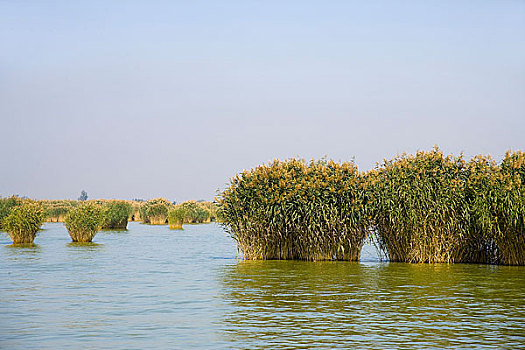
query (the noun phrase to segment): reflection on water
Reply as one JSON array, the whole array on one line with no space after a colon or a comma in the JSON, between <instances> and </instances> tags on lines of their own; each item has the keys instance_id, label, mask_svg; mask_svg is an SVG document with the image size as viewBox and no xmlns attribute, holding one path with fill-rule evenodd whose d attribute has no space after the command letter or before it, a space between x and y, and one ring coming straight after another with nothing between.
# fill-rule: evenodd
<instances>
[{"instance_id":1,"label":"reflection on water","mask_svg":"<svg viewBox=\"0 0 525 350\"><path fill-rule=\"evenodd\" d=\"M515 349L525 345L524 269L516 267L469 265L423 265L394 263L304 262L274 261L245 261L223 270L223 297L234 309L224 315L224 330L227 340L253 348L265 348L277 346L304 347L334 347L367 349L404 348L490 347Z\"/></svg>"},{"instance_id":2,"label":"reflection on water","mask_svg":"<svg viewBox=\"0 0 525 350\"><path fill-rule=\"evenodd\" d=\"M94 250L99 249L103 247L103 244L101 244L93 242L70 242L66 245L69 247L78 248L88 250Z\"/></svg>"}]
</instances>

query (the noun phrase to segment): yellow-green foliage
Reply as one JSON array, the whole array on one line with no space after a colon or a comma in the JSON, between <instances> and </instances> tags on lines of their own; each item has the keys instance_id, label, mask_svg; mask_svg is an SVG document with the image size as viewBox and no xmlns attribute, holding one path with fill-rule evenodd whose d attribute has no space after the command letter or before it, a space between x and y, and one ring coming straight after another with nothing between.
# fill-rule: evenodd
<instances>
[{"instance_id":1,"label":"yellow-green foliage","mask_svg":"<svg viewBox=\"0 0 525 350\"><path fill-rule=\"evenodd\" d=\"M470 199L471 219L471 233L479 237L486 252L480 256L479 262L515 265L525 265L525 153L508 151L499 167L488 157L476 157L469 163L469 182L468 187Z\"/></svg>"},{"instance_id":2,"label":"yellow-green foliage","mask_svg":"<svg viewBox=\"0 0 525 350\"><path fill-rule=\"evenodd\" d=\"M44 211L39 204L32 202L26 202L26 203L13 207L8 216L4 219L3 224L5 229L10 236L14 244L33 243L34 239L44 220Z\"/></svg>"},{"instance_id":3,"label":"yellow-green foliage","mask_svg":"<svg viewBox=\"0 0 525 350\"><path fill-rule=\"evenodd\" d=\"M10 196L12 197L4 198L0 198L0 229L3 229L3 223L4 219L8 216L13 208L22 205L24 202L24 200L16 196Z\"/></svg>"},{"instance_id":4,"label":"yellow-green foliage","mask_svg":"<svg viewBox=\"0 0 525 350\"><path fill-rule=\"evenodd\" d=\"M365 179L360 174L354 164L346 162L341 164L330 161L312 161L308 163L302 160L291 159L283 162L276 160L270 164L259 166L249 171L245 171L231 180L230 185L219 197L219 206L223 224L237 242L245 259L292 259L315 260L358 260L368 227L366 188Z\"/></svg>"},{"instance_id":5,"label":"yellow-green foliage","mask_svg":"<svg viewBox=\"0 0 525 350\"><path fill-rule=\"evenodd\" d=\"M68 212L72 209L78 206L78 201L68 200L41 200L39 202L44 209L46 221L51 222L63 222Z\"/></svg>"},{"instance_id":6,"label":"yellow-green foliage","mask_svg":"<svg viewBox=\"0 0 525 350\"><path fill-rule=\"evenodd\" d=\"M132 221L142 221L142 218L140 212L141 211L140 209L144 202L134 201L129 201L129 204L130 202L132 208L129 219L127 220Z\"/></svg>"},{"instance_id":7,"label":"yellow-green foliage","mask_svg":"<svg viewBox=\"0 0 525 350\"><path fill-rule=\"evenodd\" d=\"M372 200L370 204L374 215L374 224L380 248L384 250L391 261L418 262L460 262L469 260L464 249L466 242L466 227L464 223L468 221L467 210L465 206L465 163L462 157L444 156L440 150L436 148L429 152L419 152L415 155L402 155L387 161L368 174L370 184L369 189Z\"/></svg>"},{"instance_id":8,"label":"yellow-green foliage","mask_svg":"<svg viewBox=\"0 0 525 350\"><path fill-rule=\"evenodd\" d=\"M184 208L180 205L178 205L169 209L168 216L168 221L170 229L182 229L186 212Z\"/></svg>"},{"instance_id":9,"label":"yellow-green foliage","mask_svg":"<svg viewBox=\"0 0 525 350\"><path fill-rule=\"evenodd\" d=\"M210 213L202 203L204 202L199 203L195 201L187 201L180 204L185 212L184 223L190 223L194 224L199 223L203 223L210 218Z\"/></svg>"},{"instance_id":10,"label":"yellow-green foliage","mask_svg":"<svg viewBox=\"0 0 525 350\"><path fill-rule=\"evenodd\" d=\"M74 243L75 242L91 242L96 233L101 229L104 218L104 208L100 205L88 202L80 204L77 208L70 210L67 215L65 221L65 225L68 232Z\"/></svg>"},{"instance_id":11,"label":"yellow-green foliage","mask_svg":"<svg viewBox=\"0 0 525 350\"><path fill-rule=\"evenodd\" d=\"M125 201L115 200L109 200L105 201L103 205L105 210L104 215L104 220L102 226L103 229L126 229L127 227L128 219L131 213L132 209L131 204Z\"/></svg>"},{"instance_id":12,"label":"yellow-green foliage","mask_svg":"<svg viewBox=\"0 0 525 350\"><path fill-rule=\"evenodd\" d=\"M163 198L157 198L149 200L143 204L140 208L140 215L144 223L155 224L166 224L168 217L168 211L172 204L167 200Z\"/></svg>"}]
</instances>

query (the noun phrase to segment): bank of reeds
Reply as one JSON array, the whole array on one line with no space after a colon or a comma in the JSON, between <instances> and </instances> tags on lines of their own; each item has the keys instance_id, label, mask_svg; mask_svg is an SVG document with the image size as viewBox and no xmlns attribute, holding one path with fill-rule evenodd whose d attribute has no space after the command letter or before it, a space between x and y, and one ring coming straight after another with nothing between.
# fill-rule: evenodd
<instances>
[{"instance_id":1,"label":"bank of reeds","mask_svg":"<svg viewBox=\"0 0 525 350\"><path fill-rule=\"evenodd\" d=\"M404 154L383 162L364 174L358 173L354 164L319 161L307 163L293 159L283 162L276 161L237 175L219 198L220 212L225 228L237 242L239 249L246 259L298 259L317 260L330 259L357 260L364 239L368 234L389 261L420 263L479 263L517 265L525 265L525 152L507 152L500 165L487 156L477 156L468 161L462 156L445 155L437 147L428 152L422 151L412 155Z\"/></svg>"},{"instance_id":2,"label":"bank of reeds","mask_svg":"<svg viewBox=\"0 0 525 350\"><path fill-rule=\"evenodd\" d=\"M101 229L104 219L104 213L105 211L103 207L97 204L88 202L80 204L78 207L69 211L65 219L65 226L73 242L91 242L97 232Z\"/></svg>"},{"instance_id":3,"label":"bank of reeds","mask_svg":"<svg viewBox=\"0 0 525 350\"><path fill-rule=\"evenodd\" d=\"M367 210L366 183L355 165L347 162L340 164L330 161L312 161L308 163L302 160L291 159L286 161L274 161L270 164L259 166L249 171L245 171L231 180L230 185L221 195L218 201L224 227L236 241L245 259L290 259L313 260L358 260L369 224Z\"/></svg>"},{"instance_id":4,"label":"bank of reeds","mask_svg":"<svg viewBox=\"0 0 525 350\"><path fill-rule=\"evenodd\" d=\"M13 206L8 215L3 219L3 227L12 239L13 244L28 244L33 243L36 235L44 221L44 209L37 203L26 201L25 203L15 206Z\"/></svg>"},{"instance_id":5,"label":"bank of reeds","mask_svg":"<svg viewBox=\"0 0 525 350\"><path fill-rule=\"evenodd\" d=\"M163 225L168 223L168 211L172 205L169 201L163 198L156 198L147 201L141 205L140 210L140 215L142 219L143 223L155 225Z\"/></svg>"},{"instance_id":6,"label":"bank of reeds","mask_svg":"<svg viewBox=\"0 0 525 350\"><path fill-rule=\"evenodd\" d=\"M102 229L109 230L114 229L118 229L123 230L127 229L127 225L129 217L132 211L132 206L129 202L118 200L109 200L104 202L103 206L104 208L104 220L102 224Z\"/></svg>"}]
</instances>

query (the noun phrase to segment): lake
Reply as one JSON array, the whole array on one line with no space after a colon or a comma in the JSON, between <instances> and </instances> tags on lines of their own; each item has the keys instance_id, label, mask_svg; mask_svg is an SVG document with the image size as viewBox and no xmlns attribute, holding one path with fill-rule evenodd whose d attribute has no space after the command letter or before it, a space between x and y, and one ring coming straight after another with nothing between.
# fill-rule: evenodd
<instances>
[{"instance_id":1,"label":"lake","mask_svg":"<svg viewBox=\"0 0 525 350\"><path fill-rule=\"evenodd\" d=\"M410 349L525 349L525 267L454 264L429 265L380 262L372 246L365 247L362 262L243 261L238 259L234 241L216 224L188 225L181 231L170 231L167 226L151 226L130 222L127 231L103 231L98 233L91 245L72 244L62 223L46 223L31 248L12 247L8 235L0 232L0 348L4 349L166 349L225 348L262 349L291 348Z\"/></svg>"}]
</instances>

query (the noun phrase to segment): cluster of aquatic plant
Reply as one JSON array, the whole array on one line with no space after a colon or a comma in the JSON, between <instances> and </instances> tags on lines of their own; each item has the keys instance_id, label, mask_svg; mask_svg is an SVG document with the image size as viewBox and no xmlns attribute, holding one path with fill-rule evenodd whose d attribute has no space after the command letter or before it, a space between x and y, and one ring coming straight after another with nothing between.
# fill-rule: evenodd
<instances>
[{"instance_id":1,"label":"cluster of aquatic plant","mask_svg":"<svg viewBox=\"0 0 525 350\"><path fill-rule=\"evenodd\" d=\"M102 206L94 203L86 202L69 211L65 219L65 226L73 242L91 242L93 238L101 228L104 221L105 211Z\"/></svg>"},{"instance_id":2,"label":"cluster of aquatic plant","mask_svg":"<svg viewBox=\"0 0 525 350\"><path fill-rule=\"evenodd\" d=\"M468 192L471 223L470 227L471 233L478 238L479 256L474 262L493 263L512 265L525 265L525 152L508 152L499 166L489 157L475 157L469 164Z\"/></svg>"},{"instance_id":3,"label":"cluster of aquatic plant","mask_svg":"<svg viewBox=\"0 0 525 350\"><path fill-rule=\"evenodd\" d=\"M18 244L33 243L36 235L44 221L44 209L37 203L27 201L19 205L13 206L8 215L3 220L3 227L7 232L11 238L14 244Z\"/></svg>"},{"instance_id":4,"label":"cluster of aquatic plant","mask_svg":"<svg viewBox=\"0 0 525 350\"><path fill-rule=\"evenodd\" d=\"M169 209L168 214L168 220L169 228L172 229L182 229L186 213L186 211L180 204Z\"/></svg>"},{"instance_id":5,"label":"cluster of aquatic plant","mask_svg":"<svg viewBox=\"0 0 525 350\"><path fill-rule=\"evenodd\" d=\"M185 212L184 223L196 224L197 223L203 223L209 220L211 212L208 210L204 204L205 202L187 201L180 204L180 205Z\"/></svg>"},{"instance_id":6,"label":"cluster of aquatic plant","mask_svg":"<svg viewBox=\"0 0 525 350\"><path fill-rule=\"evenodd\" d=\"M141 205L140 210L140 215L143 222L148 224L159 225L166 224L168 219L168 210L172 205L167 199L161 198L156 198L147 201Z\"/></svg>"},{"instance_id":7,"label":"cluster of aquatic plant","mask_svg":"<svg viewBox=\"0 0 525 350\"><path fill-rule=\"evenodd\" d=\"M277 160L267 165L262 165L238 175L232 179L230 185L219 197L220 214L225 228L237 242L238 246L245 259L291 259L314 260L358 260L369 226L367 210L368 203L365 178L359 173L356 164L346 162L341 164L331 161L307 161L291 159L283 162Z\"/></svg>"},{"instance_id":8,"label":"cluster of aquatic plant","mask_svg":"<svg viewBox=\"0 0 525 350\"><path fill-rule=\"evenodd\" d=\"M372 228L380 249L386 253L390 261L419 262L426 262L430 263L471 261L471 251L465 248L470 244L468 232L468 208L465 201L465 188L467 176L465 169L466 164L462 157L444 156L441 151L435 149L429 152L419 152L414 155L404 154L384 163L366 174L369 182L368 190L371 200L369 204L373 215Z\"/></svg>"},{"instance_id":9,"label":"cluster of aquatic plant","mask_svg":"<svg viewBox=\"0 0 525 350\"><path fill-rule=\"evenodd\" d=\"M45 220L49 222L64 222L66 216L69 211L77 206L79 202L71 200L42 200L38 202L40 203L44 209L45 215Z\"/></svg>"},{"instance_id":10,"label":"cluster of aquatic plant","mask_svg":"<svg viewBox=\"0 0 525 350\"><path fill-rule=\"evenodd\" d=\"M25 200L17 196L10 196L12 197L4 198L0 198L0 229L3 229L3 223L4 219L8 216L13 208L23 204Z\"/></svg>"},{"instance_id":11,"label":"cluster of aquatic plant","mask_svg":"<svg viewBox=\"0 0 525 350\"><path fill-rule=\"evenodd\" d=\"M389 260L418 263L467 262L499 264L525 265L525 152L507 152L501 164L496 164L490 157L478 156L468 161L461 156L444 155L437 147L428 152L418 152L414 155L404 154L383 162L368 172L359 173L353 163L313 162L307 163L293 159L283 162L276 161L239 174L231 180L230 185L221 195L219 202L223 224L237 242L246 259L307 259L312 260L331 259L357 260L364 238L370 237Z\"/></svg>"},{"instance_id":12,"label":"cluster of aquatic plant","mask_svg":"<svg viewBox=\"0 0 525 350\"><path fill-rule=\"evenodd\" d=\"M104 210L104 220L102 225L102 229L126 229L129 217L132 211L132 205L128 202L120 200L110 200L103 203Z\"/></svg>"}]
</instances>

